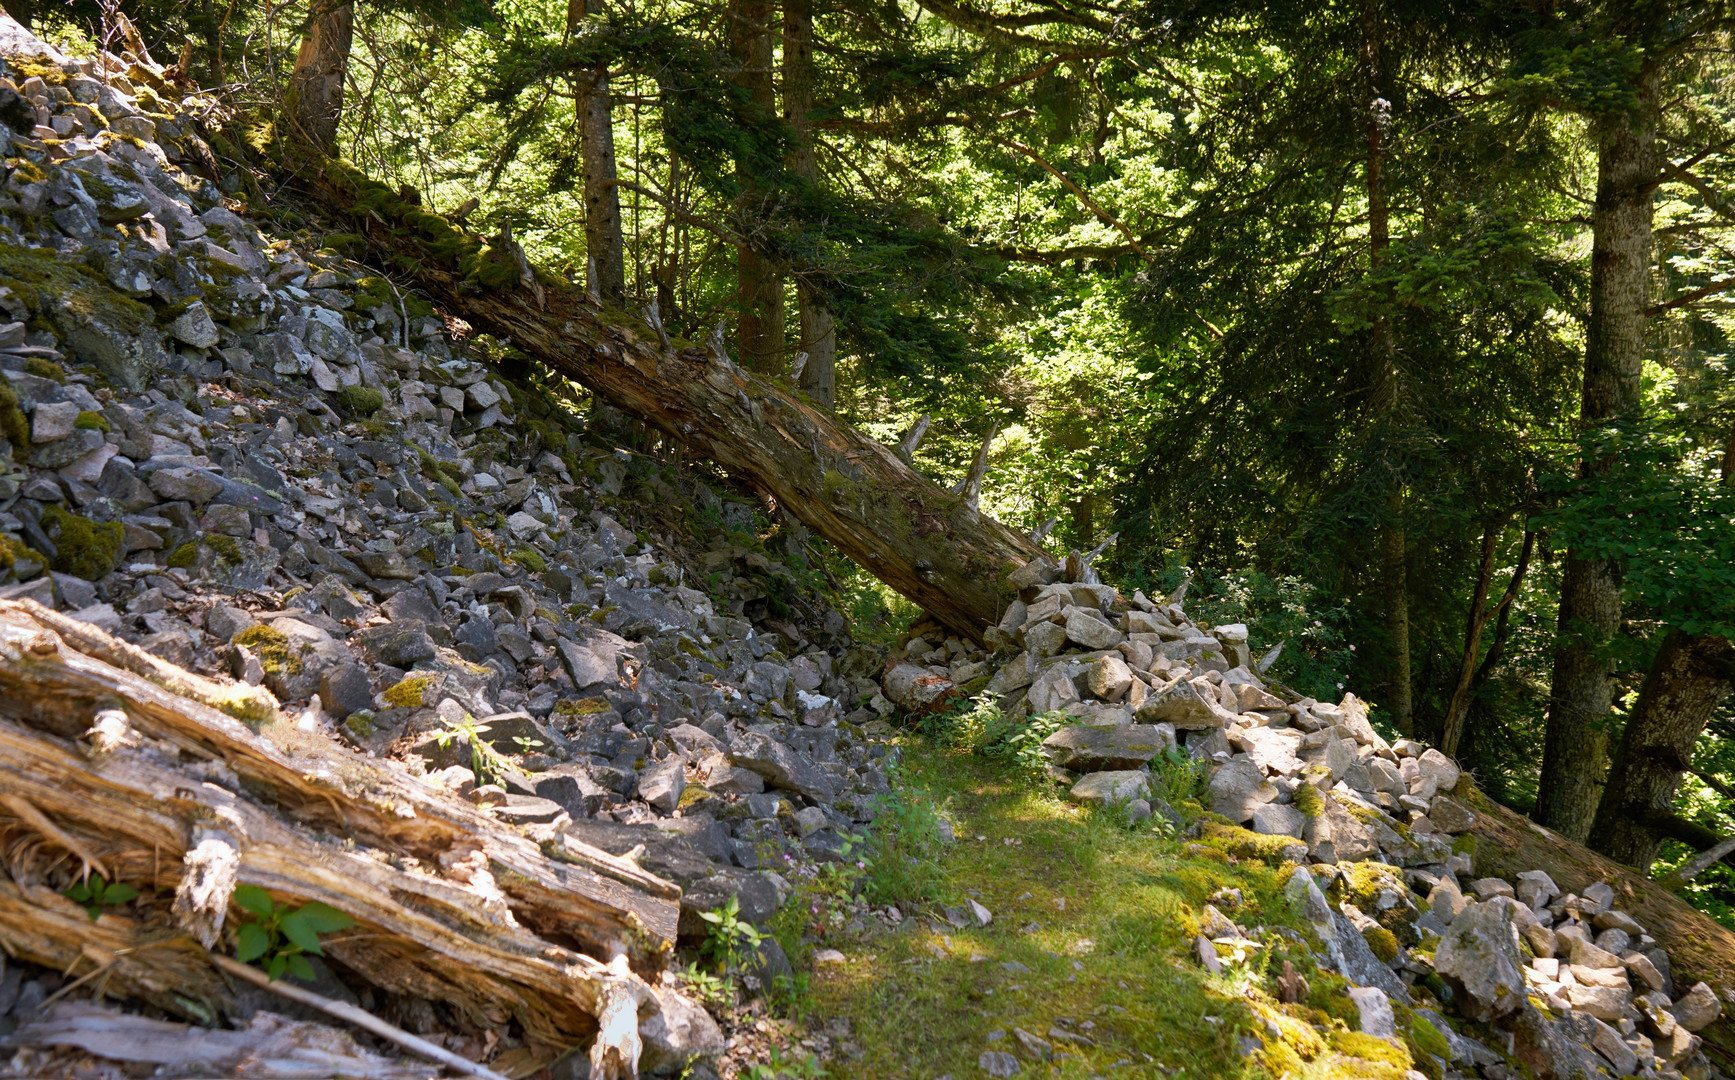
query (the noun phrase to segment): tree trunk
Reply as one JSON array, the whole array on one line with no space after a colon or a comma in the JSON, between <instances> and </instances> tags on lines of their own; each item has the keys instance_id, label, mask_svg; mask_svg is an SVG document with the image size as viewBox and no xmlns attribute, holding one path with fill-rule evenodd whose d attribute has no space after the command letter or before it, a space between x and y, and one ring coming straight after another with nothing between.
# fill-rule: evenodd
<instances>
[{"instance_id":1,"label":"tree trunk","mask_svg":"<svg viewBox=\"0 0 1735 1080\"><path fill-rule=\"evenodd\" d=\"M585 192L587 269L587 286L607 304L619 306L625 302L624 251L612 115L612 102L607 64L600 64L576 78ZM588 16L603 12L602 0L585 0L581 11ZM578 4L569 5L569 34L577 31Z\"/></svg>"},{"instance_id":2,"label":"tree trunk","mask_svg":"<svg viewBox=\"0 0 1735 1080\"><path fill-rule=\"evenodd\" d=\"M1670 811L1681 775L1690 763L1696 742L1715 709L1729 696L1735 672L1735 650L1724 637L1689 635L1673 629L1668 632L1641 688L1638 702L1627 721L1590 834L1590 847L1643 873L1648 871L1663 837L1642 822L1645 810Z\"/></svg>"},{"instance_id":3,"label":"tree trunk","mask_svg":"<svg viewBox=\"0 0 1735 1080\"><path fill-rule=\"evenodd\" d=\"M202 679L31 601L0 601L0 832L35 837L0 869L0 951L61 970L106 965L113 990L205 1022L241 1004L205 952L222 946L235 884L258 885L286 905L322 901L355 919L356 931L324 942L329 957L385 991L443 1003L478 1026L522 1028L526 1074L589 1037L616 998L644 1001L641 974L654 976L666 964L677 931L680 887L547 827L540 833L510 826L389 762L369 758L295 726L270 703L245 709L260 731L200 701L233 694L236 688ZM142 892L139 904L91 919L56 890L60 852Z\"/></svg>"},{"instance_id":4,"label":"tree trunk","mask_svg":"<svg viewBox=\"0 0 1735 1080\"><path fill-rule=\"evenodd\" d=\"M1385 629L1389 644L1388 703L1394 726L1406 735L1413 732L1413 698L1407 572L1407 539L1404 528L1404 489L1401 475L1393 464L1385 524L1381 531L1381 575L1384 597ZM1390 118L1390 104L1380 95L1381 53L1379 14L1372 1L1363 10L1366 129L1366 177L1369 229L1369 274L1381 269L1390 240L1385 137ZM1372 403L1377 423L1390 449L1400 417L1401 391L1396 338L1386 313L1376 313L1370 333L1370 349L1373 366Z\"/></svg>"},{"instance_id":5,"label":"tree trunk","mask_svg":"<svg viewBox=\"0 0 1735 1080\"><path fill-rule=\"evenodd\" d=\"M1637 409L1646 333L1654 192L1659 172L1657 141L1660 81L1655 62L1646 62L1637 78L1638 103L1630 113L1603 120L1599 134L1599 180L1593 219L1590 320L1588 325L1581 419L1586 429L1618 418ZM1603 726L1611 704L1610 662L1605 649L1620 627L1622 573L1617 562L1584 558L1570 550L1564 562L1556 644L1536 819L1579 842L1585 839L1595 816L1606 744ZM1600 467L1595 461L1581 464L1586 471Z\"/></svg>"},{"instance_id":6,"label":"tree trunk","mask_svg":"<svg viewBox=\"0 0 1735 1080\"><path fill-rule=\"evenodd\" d=\"M285 102L285 117L298 135L326 154L335 149L353 33L353 3L313 0L308 25L290 76Z\"/></svg>"},{"instance_id":7,"label":"tree trunk","mask_svg":"<svg viewBox=\"0 0 1735 1080\"><path fill-rule=\"evenodd\" d=\"M1462 747L1471 704L1481 686L1486 683L1505 646L1510 613L1522 586L1534 547L1536 533L1526 529L1513 575L1501 600L1492 611L1486 609L1486 599L1492 576L1495 540L1499 531L1492 527L1485 533L1481 568L1467 632L1466 645L1458 681L1443 721L1437 747L1445 754L1456 757ZM1482 636L1488 621L1498 615L1495 640L1486 657L1478 667L1477 660Z\"/></svg>"},{"instance_id":8,"label":"tree trunk","mask_svg":"<svg viewBox=\"0 0 1735 1080\"><path fill-rule=\"evenodd\" d=\"M1022 586L1052 575L1053 561L1025 536L964 505L964 500L919 475L888 449L807 402L798 400L703 347L664 350L649 325L605 323L577 290L549 274L541 276L542 295L516 283L499 290L464 283L486 251L482 237L439 236L433 215L401 203L343 163L329 161L313 181L336 208L353 206L363 188L383 195L355 225L384 258L402 259L430 297L482 330L510 337L516 347L674 437L689 449L765 490L789 513L953 630L976 637L996 622ZM1009 583L1007 574L1039 559Z\"/></svg>"},{"instance_id":9,"label":"tree trunk","mask_svg":"<svg viewBox=\"0 0 1735 1080\"><path fill-rule=\"evenodd\" d=\"M784 117L796 133L796 145L789 161L792 172L811 183L818 183L817 161L812 141L811 109L815 77L812 51L813 25L811 0L785 0L783 11L784 51ZM834 320L827 297L804 283L798 283L798 307L800 327L800 349L809 354L799 382L800 388L816 402L828 409L834 405L836 341Z\"/></svg>"},{"instance_id":10,"label":"tree trunk","mask_svg":"<svg viewBox=\"0 0 1735 1080\"><path fill-rule=\"evenodd\" d=\"M1690 765L1696 742L1713 713L1730 694L1735 676L1735 650L1726 638L1669 631L1648 673L1637 704L1627 722L1590 835L1590 847L1647 873L1663 837L1646 823L1647 811L1673 812L1673 797L1681 775ZM1735 430L1729 430L1720 473L1723 486L1735 486Z\"/></svg>"},{"instance_id":11,"label":"tree trunk","mask_svg":"<svg viewBox=\"0 0 1735 1080\"><path fill-rule=\"evenodd\" d=\"M785 324L782 278L774 264L745 244L738 249L737 268L738 338L743 359L749 368L764 375L779 372L783 363ZM731 0L729 7L731 53L737 67L736 81L768 118L775 115L774 43L771 25L775 10L772 0ZM742 175L743 192L737 208L748 234L754 231L753 219L764 212L764 194L748 175Z\"/></svg>"}]
</instances>

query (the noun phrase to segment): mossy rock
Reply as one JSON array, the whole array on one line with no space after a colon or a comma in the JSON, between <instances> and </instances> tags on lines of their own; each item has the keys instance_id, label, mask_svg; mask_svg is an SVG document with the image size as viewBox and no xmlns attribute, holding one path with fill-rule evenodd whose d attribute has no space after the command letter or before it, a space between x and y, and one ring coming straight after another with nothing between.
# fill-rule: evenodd
<instances>
[{"instance_id":1,"label":"mossy rock","mask_svg":"<svg viewBox=\"0 0 1735 1080\"><path fill-rule=\"evenodd\" d=\"M1226 853L1240 857L1264 859L1273 863L1282 863L1295 848L1303 845L1292 836L1274 836L1256 833L1236 825L1228 825L1215 821L1204 822L1201 839L1204 844L1221 849Z\"/></svg>"},{"instance_id":2,"label":"mossy rock","mask_svg":"<svg viewBox=\"0 0 1735 1080\"><path fill-rule=\"evenodd\" d=\"M1345 1057L1357 1059L1354 1065L1344 1061L1342 1070L1327 1070L1349 1076L1389 1078L1399 1080L1414 1066L1411 1056L1406 1048L1359 1031L1340 1031L1332 1034L1333 1049Z\"/></svg>"},{"instance_id":3,"label":"mossy rock","mask_svg":"<svg viewBox=\"0 0 1735 1080\"><path fill-rule=\"evenodd\" d=\"M37 576L49 565L50 560L43 554L30 547L22 540L9 534L0 534L0 569L9 570L20 580L28 580Z\"/></svg>"},{"instance_id":4,"label":"mossy rock","mask_svg":"<svg viewBox=\"0 0 1735 1080\"><path fill-rule=\"evenodd\" d=\"M425 707L433 703L429 700L436 693L442 681L437 676L424 674L410 674L384 692L383 699L388 706L394 708L416 708Z\"/></svg>"},{"instance_id":5,"label":"mossy rock","mask_svg":"<svg viewBox=\"0 0 1735 1080\"><path fill-rule=\"evenodd\" d=\"M344 386L337 395L339 405L349 414L360 417L370 416L379 411L384 405L384 394L378 389L356 385Z\"/></svg>"},{"instance_id":6,"label":"mossy rock","mask_svg":"<svg viewBox=\"0 0 1735 1080\"><path fill-rule=\"evenodd\" d=\"M1307 818L1312 819L1318 818L1324 811L1324 804L1323 799L1318 790L1311 784L1303 783L1297 785L1293 797L1293 806Z\"/></svg>"},{"instance_id":7,"label":"mossy rock","mask_svg":"<svg viewBox=\"0 0 1735 1080\"><path fill-rule=\"evenodd\" d=\"M43 530L55 544L57 551L49 566L56 571L91 581L101 578L116 568L125 552L124 527L119 521L100 523L68 511L59 505L51 503L46 505L42 515Z\"/></svg>"},{"instance_id":8,"label":"mossy rock","mask_svg":"<svg viewBox=\"0 0 1735 1080\"><path fill-rule=\"evenodd\" d=\"M24 370L29 374L64 384L66 377L66 372L61 366L43 357L33 356L26 359L24 365Z\"/></svg>"},{"instance_id":9,"label":"mossy rock","mask_svg":"<svg viewBox=\"0 0 1735 1080\"><path fill-rule=\"evenodd\" d=\"M243 630L235 636L234 643L254 652L267 674L284 675L298 675L302 669L302 659L283 633L264 624L257 624Z\"/></svg>"},{"instance_id":10,"label":"mossy rock","mask_svg":"<svg viewBox=\"0 0 1735 1080\"><path fill-rule=\"evenodd\" d=\"M1364 940L1374 954L1381 962L1389 965L1398 957L1399 943L1394 933L1383 926L1367 927L1361 931Z\"/></svg>"},{"instance_id":11,"label":"mossy rock","mask_svg":"<svg viewBox=\"0 0 1735 1080\"><path fill-rule=\"evenodd\" d=\"M111 429L107 418L101 413L89 410L81 410L76 417L74 424L75 429L92 430L107 434Z\"/></svg>"},{"instance_id":12,"label":"mossy rock","mask_svg":"<svg viewBox=\"0 0 1735 1080\"><path fill-rule=\"evenodd\" d=\"M29 423L21 409L21 402L15 390L5 378L0 378L0 432L12 446L14 459L27 463L31 446Z\"/></svg>"},{"instance_id":13,"label":"mossy rock","mask_svg":"<svg viewBox=\"0 0 1735 1080\"><path fill-rule=\"evenodd\" d=\"M542 573L547 571L547 563L543 556L534 549L527 546L514 549L509 555L509 559L533 573Z\"/></svg>"}]
</instances>

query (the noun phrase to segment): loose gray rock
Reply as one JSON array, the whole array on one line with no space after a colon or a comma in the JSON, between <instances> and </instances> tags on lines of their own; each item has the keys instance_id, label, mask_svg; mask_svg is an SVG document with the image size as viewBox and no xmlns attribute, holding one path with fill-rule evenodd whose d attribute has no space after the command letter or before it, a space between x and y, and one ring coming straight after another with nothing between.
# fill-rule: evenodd
<instances>
[{"instance_id":1,"label":"loose gray rock","mask_svg":"<svg viewBox=\"0 0 1735 1080\"><path fill-rule=\"evenodd\" d=\"M1509 898L1500 897L1468 907L1451 923L1436 950L1434 964L1436 972L1464 995L1464 1009L1472 1018L1485 1021L1514 1012L1525 1000L1525 981L1522 969L1522 959L1513 910L1517 902Z\"/></svg>"}]
</instances>

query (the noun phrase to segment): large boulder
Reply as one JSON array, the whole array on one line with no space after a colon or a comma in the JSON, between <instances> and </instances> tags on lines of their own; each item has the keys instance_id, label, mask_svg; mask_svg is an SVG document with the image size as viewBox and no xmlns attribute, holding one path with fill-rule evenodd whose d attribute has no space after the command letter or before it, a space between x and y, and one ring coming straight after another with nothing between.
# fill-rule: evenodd
<instances>
[{"instance_id":1,"label":"large boulder","mask_svg":"<svg viewBox=\"0 0 1735 1080\"><path fill-rule=\"evenodd\" d=\"M956 698L962 696L962 691L948 678L914 664L900 662L887 672L882 682L887 699L908 714L925 715L943 710Z\"/></svg>"},{"instance_id":2,"label":"large boulder","mask_svg":"<svg viewBox=\"0 0 1735 1080\"><path fill-rule=\"evenodd\" d=\"M1175 744L1173 731L1164 727L1137 724L1114 727L1071 726L1056 731L1043 741L1043 749L1056 765L1079 772L1138 769Z\"/></svg>"},{"instance_id":3,"label":"large boulder","mask_svg":"<svg viewBox=\"0 0 1735 1080\"><path fill-rule=\"evenodd\" d=\"M1484 1022L1516 1011L1526 1001L1526 985L1515 910L1517 902L1509 897L1496 897L1482 903L1469 905L1452 921L1435 952L1434 963L1435 971L1461 994L1461 1009L1472 1018Z\"/></svg>"}]
</instances>

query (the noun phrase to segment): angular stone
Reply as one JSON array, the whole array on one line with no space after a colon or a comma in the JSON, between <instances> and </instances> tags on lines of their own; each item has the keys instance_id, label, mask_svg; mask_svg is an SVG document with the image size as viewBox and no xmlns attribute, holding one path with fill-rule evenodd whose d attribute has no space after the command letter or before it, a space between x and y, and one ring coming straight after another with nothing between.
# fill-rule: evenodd
<instances>
[{"instance_id":1,"label":"angular stone","mask_svg":"<svg viewBox=\"0 0 1735 1080\"><path fill-rule=\"evenodd\" d=\"M1427 816L1440 831L1450 834L1466 832L1474 826L1476 819L1474 811L1446 795L1438 795L1432 800Z\"/></svg>"},{"instance_id":2,"label":"angular stone","mask_svg":"<svg viewBox=\"0 0 1735 1080\"><path fill-rule=\"evenodd\" d=\"M639 776L638 787L639 797L656 809L665 813L671 813L678 804L685 787L685 766L678 756L647 767Z\"/></svg>"},{"instance_id":3,"label":"angular stone","mask_svg":"<svg viewBox=\"0 0 1735 1080\"><path fill-rule=\"evenodd\" d=\"M1698 1032L1713 1022L1722 1014L1722 1003L1706 982L1699 982L1673 1003L1670 1010L1679 1024L1691 1032Z\"/></svg>"},{"instance_id":4,"label":"angular stone","mask_svg":"<svg viewBox=\"0 0 1735 1080\"><path fill-rule=\"evenodd\" d=\"M1236 758L1216 770L1207 786L1207 797L1212 810L1237 824L1249 821L1258 807L1273 801L1277 794L1276 790L1266 779L1262 770L1245 758Z\"/></svg>"},{"instance_id":5,"label":"angular stone","mask_svg":"<svg viewBox=\"0 0 1735 1080\"><path fill-rule=\"evenodd\" d=\"M1311 857L1321 862L1339 863L1359 861L1374 857L1378 852L1378 846L1369 828L1345 809L1333 795L1326 793L1321 796L1322 810L1317 816L1307 819L1303 835Z\"/></svg>"},{"instance_id":6,"label":"angular stone","mask_svg":"<svg viewBox=\"0 0 1735 1080\"><path fill-rule=\"evenodd\" d=\"M183 466L172 466L155 470L149 474L148 485L164 502L183 501L198 507L209 501L223 490L223 484L218 478L200 469Z\"/></svg>"},{"instance_id":7,"label":"angular stone","mask_svg":"<svg viewBox=\"0 0 1735 1080\"><path fill-rule=\"evenodd\" d=\"M1027 698L1033 711L1038 714L1057 710L1080 700L1075 683L1070 673L1070 665L1065 662L1057 662L1045 668L1036 676L1027 692Z\"/></svg>"},{"instance_id":8,"label":"angular stone","mask_svg":"<svg viewBox=\"0 0 1735 1080\"><path fill-rule=\"evenodd\" d=\"M1619 1022L1631 1007L1631 991L1610 987L1578 985L1566 988L1566 998L1571 1007L1607 1022Z\"/></svg>"},{"instance_id":9,"label":"angular stone","mask_svg":"<svg viewBox=\"0 0 1735 1080\"><path fill-rule=\"evenodd\" d=\"M1148 795L1148 777L1142 771L1100 771L1087 775L1075 783L1069 792L1069 798L1074 802L1086 805L1113 805L1126 804Z\"/></svg>"},{"instance_id":10,"label":"angular stone","mask_svg":"<svg viewBox=\"0 0 1735 1080\"><path fill-rule=\"evenodd\" d=\"M534 781L536 794L560 804L575 819L586 819L594 816L598 810L609 801L611 791L592 778L589 768L583 764L563 763L537 775Z\"/></svg>"},{"instance_id":11,"label":"angular stone","mask_svg":"<svg viewBox=\"0 0 1735 1080\"><path fill-rule=\"evenodd\" d=\"M358 664L340 664L324 670L320 675L319 694L323 709L341 719L355 712L373 707L373 695L371 682L366 673Z\"/></svg>"},{"instance_id":12,"label":"angular stone","mask_svg":"<svg viewBox=\"0 0 1735 1080\"><path fill-rule=\"evenodd\" d=\"M1208 703L1189 680L1183 678L1150 695L1135 715L1140 723L1171 723L1179 730L1197 730L1225 727L1231 716L1213 702Z\"/></svg>"},{"instance_id":13,"label":"angular stone","mask_svg":"<svg viewBox=\"0 0 1735 1080\"><path fill-rule=\"evenodd\" d=\"M819 802L828 802L836 795L831 779L796 752L784 744L760 732L749 731L737 738L730 749L730 762L758 773L772 786L796 791Z\"/></svg>"},{"instance_id":14,"label":"angular stone","mask_svg":"<svg viewBox=\"0 0 1735 1080\"><path fill-rule=\"evenodd\" d=\"M170 332L178 340L196 349L206 349L217 345L220 339L220 333L207 308L202 302L196 302L170 324Z\"/></svg>"},{"instance_id":15,"label":"angular stone","mask_svg":"<svg viewBox=\"0 0 1735 1080\"><path fill-rule=\"evenodd\" d=\"M586 646L577 644L566 638L559 638L556 644L562 660L572 678L574 685L580 690L601 684L612 685L617 679L616 666L603 658Z\"/></svg>"},{"instance_id":16,"label":"angular stone","mask_svg":"<svg viewBox=\"0 0 1735 1080\"><path fill-rule=\"evenodd\" d=\"M1106 655L1096 660L1086 674L1087 685L1092 695L1100 700L1110 702L1118 701L1127 691L1134 679L1129 667L1121 657L1114 655Z\"/></svg>"},{"instance_id":17,"label":"angular stone","mask_svg":"<svg viewBox=\"0 0 1735 1080\"><path fill-rule=\"evenodd\" d=\"M1437 749L1429 748L1417 758L1419 773L1423 778L1433 781L1436 791L1445 792L1453 789L1462 773L1458 766Z\"/></svg>"},{"instance_id":18,"label":"angular stone","mask_svg":"<svg viewBox=\"0 0 1735 1080\"><path fill-rule=\"evenodd\" d=\"M30 462L32 466L42 469L61 469L74 464L94 453L105 445L103 434L95 430L75 428L69 435L57 441L33 448Z\"/></svg>"},{"instance_id":19,"label":"angular stone","mask_svg":"<svg viewBox=\"0 0 1735 1080\"><path fill-rule=\"evenodd\" d=\"M1089 649L1096 650L1112 649L1125 640L1125 635L1099 618L1079 608L1072 608L1066 616L1065 631L1067 638Z\"/></svg>"},{"instance_id":20,"label":"angular stone","mask_svg":"<svg viewBox=\"0 0 1735 1080\"><path fill-rule=\"evenodd\" d=\"M1390 1040L1396 1037L1396 1022L1390 999L1383 990L1372 986L1351 987L1347 993L1359 1013L1359 1025L1362 1032L1377 1038Z\"/></svg>"},{"instance_id":21,"label":"angular stone","mask_svg":"<svg viewBox=\"0 0 1735 1080\"><path fill-rule=\"evenodd\" d=\"M1021 1073L1021 1067L1017 1059L1011 1054L1004 1051L983 1051L978 1058L978 1066L986 1075L994 1080L1006 1080Z\"/></svg>"},{"instance_id":22,"label":"angular stone","mask_svg":"<svg viewBox=\"0 0 1735 1080\"><path fill-rule=\"evenodd\" d=\"M1512 918L1516 900L1500 897L1468 907L1452 921L1436 950L1433 964L1437 973L1461 993L1465 1014L1484 1022L1517 1010L1525 1001L1525 985L1518 932Z\"/></svg>"},{"instance_id":23,"label":"angular stone","mask_svg":"<svg viewBox=\"0 0 1735 1080\"><path fill-rule=\"evenodd\" d=\"M1137 769L1174 745L1173 731L1149 725L1129 725L1107 728L1080 725L1058 729L1041 744L1055 765L1080 772Z\"/></svg>"},{"instance_id":24,"label":"angular stone","mask_svg":"<svg viewBox=\"0 0 1735 1080\"><path fill-rule=\"evenodd\" d=\"M1060 625L1045 620L1025 627L1024 644L1031 656L1040 659L1058 654L1065 645L1067 638L1066 630Z\"/></svg>"},{"instance_id":25,"label":"angular stone","mask_svg":"<svg viewBox=\"0 0 1735 1080\"><path fill-rule=\"evenodd\" d=\"M899 663L888 672L882 681L886 697L905 712L918 715L937 711L962 693L950 679L915 664ZM787 681L787 669L779 669L782 680Z\"/></svg>"},{"instance_id":26,"label":"angular stone","mask_svg":"<svg viewBox=\"0 0 1735 1080\"><path fill-rule=\"evenodd\" d=\"M1559 888L1550 876L1542 870L1520 872L1516 876L1516 897L1533 909L1538 909L1546 905L1555 897L1559 895Z\"/></svg>"},{"instance_id":27,"label":"angular stone","mask_svg":"<svg viewBox=\"0 0 1735 1080\"><path fill-rule=\"evenodd\" d=\"M420 571L411 567L403 555L395 551L378 552L361 551L349 553L349 558L365 573L372 578L386 580L413 580L419 575Z\"/></svg>"},{"instance_id":28,"label":"angular stone","mask_svg":"<svg viewBox=\"0 0 1735 1080\"><path fill-rule=\"evenodd\" d=\"M41 402L35 407L31 417L31 443L38 445L59 441L71 435L80 411L78 404L71 402Z\"/></svg>"},{"instance_id":29,"label":"angular stone","mask_svg":"<svg viewBox=\"0 0 1735 1080\"><path fill-rule=\"evenodd\" d=\"M1307 820L1304 814L1292 805L1273 802L1256 808L1252 817L1252 830L1263 835L1301 837Z\"/></svg>"},{"instance_id":30,"label":"angular stone","mask_svg":"<svg viewBox=\"0 0 1735 1080\"><path fill-rule=\"evenodd\" d=\"M436 654L436 646L421 622L412 619L365 629L358 635L373 662L408 669L418 661L433 659Z\"/></svg>"}]
</instances>

